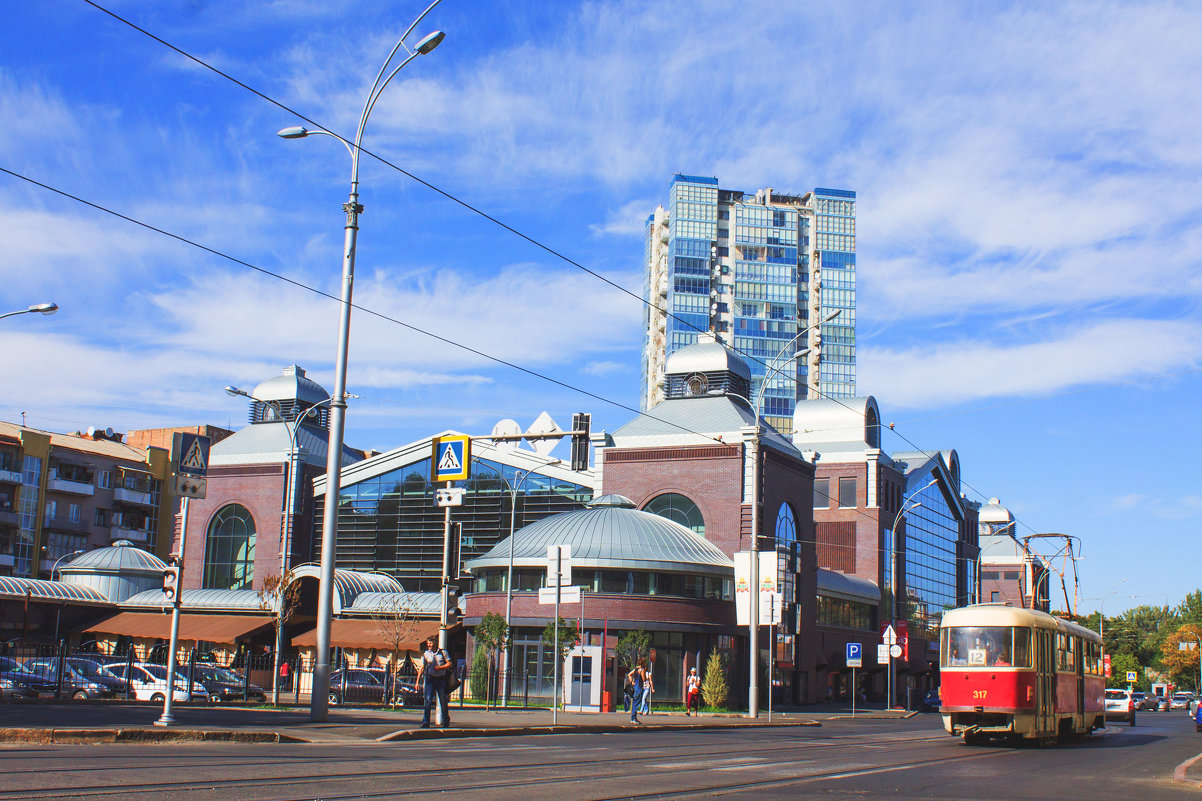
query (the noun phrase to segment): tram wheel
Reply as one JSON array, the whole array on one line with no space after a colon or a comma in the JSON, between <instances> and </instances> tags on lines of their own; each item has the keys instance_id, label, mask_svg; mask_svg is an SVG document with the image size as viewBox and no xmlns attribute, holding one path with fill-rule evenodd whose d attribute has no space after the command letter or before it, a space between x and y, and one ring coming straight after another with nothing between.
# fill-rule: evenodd
<instances>
[{"instance_id":1,"label":"tram wheel","mask_svg":"<svg viewBox=\"0 0 1202 801\"><path fill-rule=\"evenodd\" d=\"M975 732L965 732L964 737L964 744L970 746L976 746L984 744L986 741L986 737L982 733L973 731Z\"/></svg>"}]
</instances>

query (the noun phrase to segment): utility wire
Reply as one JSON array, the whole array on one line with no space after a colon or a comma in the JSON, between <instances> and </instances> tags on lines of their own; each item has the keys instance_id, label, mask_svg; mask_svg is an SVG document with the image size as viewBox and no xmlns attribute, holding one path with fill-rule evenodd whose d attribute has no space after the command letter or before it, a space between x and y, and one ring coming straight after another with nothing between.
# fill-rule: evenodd
<instances>
[{"instance_id":1,"label":"utility wire","mask_svg":"<svg viewBox=\"0 0 1202 801\"><path fill-rule=\"evenodd\" d=\"M689 328L702 333L708 332L578 262L516 229L484 211L421 178L361 146L360 151L456 204L486 219L530 244L567 263ZM180 55L226 79L267 102L321 129L353 147L353 144L327 127L264 93L91 0L82 0L87 4L168 48ZM468 347L425 331L421 331L440 340L564 387L572 389L621 408L658 419L630 407L593 394L482 353ZM893 428L889 429L917 451L930 458L939 453L938 449L929 451L919 446L903 434ZM814 388L818 394L861 416L860 412L838 398ZM734 351L765 368L771 367L757 357L726 344ZM966 482L961 475L960 483L984 500L990 497ZM1036 532L1029 524L1019 521L1025 529ZM415 330L421 330L396 320L392 321ZM793 374L786 377L795 384L799 383ZM362 309L368 313L391 319L367 309ZM259 268L246 264L250 268L266 272ZM697 432L689 432L705 437Z\"/></svg>"}]
</instances>

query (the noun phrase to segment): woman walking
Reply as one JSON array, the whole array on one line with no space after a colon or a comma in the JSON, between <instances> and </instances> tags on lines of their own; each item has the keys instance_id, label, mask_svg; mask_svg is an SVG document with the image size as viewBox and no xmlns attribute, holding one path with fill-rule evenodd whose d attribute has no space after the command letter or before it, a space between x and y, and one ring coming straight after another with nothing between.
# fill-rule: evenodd
<instances>
[{"instance_id":1,"label":"woman walking","mask_svg":"<svg viewBox=\"0 0 1202 801\"><path fill-rule=\"evenodd\" d=\"M637 716L640 703L647 680L645 665L645 660L640 659L634 669L627 676L632 692L631 715L630 723L637 725L641 724Z\"/></svg>"}]
</instances>

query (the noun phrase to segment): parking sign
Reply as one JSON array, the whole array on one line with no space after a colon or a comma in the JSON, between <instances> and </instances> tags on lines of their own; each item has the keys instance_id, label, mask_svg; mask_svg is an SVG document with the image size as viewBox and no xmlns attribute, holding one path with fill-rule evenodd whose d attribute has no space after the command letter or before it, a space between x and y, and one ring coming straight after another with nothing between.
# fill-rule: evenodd
<instances>
[{"instance_id":1,"label":"parking sign","mask_svg":"<svg viewBox=\"0 0 1202 801\"><path fill-rule=\"evenodd\" d=\"M862 644L850 642L846 644L846 667L862 667Z\"/></svg>"}]
</instances>

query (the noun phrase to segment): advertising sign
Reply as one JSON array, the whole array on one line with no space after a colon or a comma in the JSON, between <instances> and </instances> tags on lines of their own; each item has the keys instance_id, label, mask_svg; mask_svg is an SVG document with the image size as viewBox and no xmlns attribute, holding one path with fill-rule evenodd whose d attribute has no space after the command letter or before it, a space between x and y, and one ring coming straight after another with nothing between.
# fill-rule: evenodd
<instances>
[{"instance_id":1,"label":"advertising sign","mask_svg":"<svg viewBox=\"0 0 1202 801\"><path fill-rule=\"evenodd\" d=\"M737 624L744 626L749 625L752 590L750 583L750 563L751 551L741 551L734 554L735 574L735 593ZM769 594L779 593L780 589L777 551L759 551L759 583L760 597L757 599L761 609L766 601L763 596ZM770 621L762 612L759 619L760 625L768 625ZM775 622L780 623L780 611Z\"/></svg>"}]
</instances>

